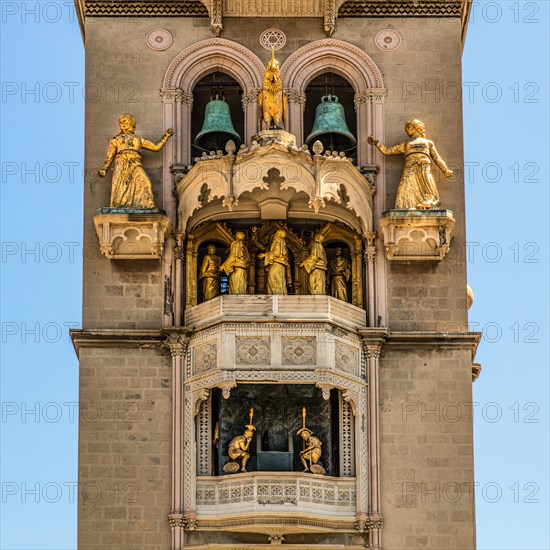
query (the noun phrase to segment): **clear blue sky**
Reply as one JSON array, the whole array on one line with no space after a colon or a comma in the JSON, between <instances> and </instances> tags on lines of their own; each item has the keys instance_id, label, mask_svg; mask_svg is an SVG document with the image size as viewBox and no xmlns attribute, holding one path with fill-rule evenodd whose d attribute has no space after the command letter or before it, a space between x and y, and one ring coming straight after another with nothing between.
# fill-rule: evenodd
<instances>
[{"instance_id":1,"label":"clear blue sky","mask_svg":"<svg viewBox=\"0 0 550 550\"><path fill-rule=\"evenodd\" d=\"M76 511L78 367L67 329L78 325L81 317L82 201L84 52L71 0L12 2L1 2L2 157L1 210L2 271L1 472L1 549L76 549ZM548 2L476 1L464 55L464 104L467 171L468 272L477 299L470 312L471 328L485 333L476 359L484 365L482 375L474 385L477 532L479 549L548 549L549 380L548 375L548 221L549 215Z\"/></svg>"}]
</instances>

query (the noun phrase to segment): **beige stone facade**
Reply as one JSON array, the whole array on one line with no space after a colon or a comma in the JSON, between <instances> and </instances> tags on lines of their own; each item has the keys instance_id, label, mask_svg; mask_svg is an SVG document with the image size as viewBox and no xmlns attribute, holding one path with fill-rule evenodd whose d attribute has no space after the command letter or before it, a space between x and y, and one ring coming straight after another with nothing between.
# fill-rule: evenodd
<instances>
[{"instance_id":1,"label":"beige stone facade","mask_svg":"<svg viewBox=\"0 0 550 550\"><path fill-rule=\"evenodd\" d=\"M479 336L467 332L467 313L461 83L461 50L469 2L308 2L309 12L292 1L284 13L243 14L243 2L110 2L77 0L86 47L86 133L85 137L83 329L72 333L80 364L80 406L82 411L79 436L79 548L92 550L123 549L252 549L281 544L290 548L474 549L475 525L473 494L472 363ZM216 475L212 468L213 396L229 402L234 387L257 384L310 385L338 404L339 475L320 476L296 472ZM270 224L274 210L300 239L309 226L319 231L327 223L344 225L357 241L334 235L332 243L347 242L354 255L355 301L344 302L328 296L265 296L222 296L200 304L196 275L199 247L212 240L223 247L240 224ZM389 261L382 237L376 233L382 213L392 208L402 168L401 157L385 158L365 143L370 132L389 145L403 141L405 121L419 117L456 176L437 180L442 203L455 220L449 251L437 261ZM156 205L165 212L172 226L154 252L132 260L102 256L94 222L97 210L109 204L110 180L95 177L122 112L131 112L138 121L138 134L157 140L169 126L177 131L161 155L144 154L144 166L153 183ZM355 94L355 110L346 114L357 119L358 148L356 160L325 160L300 151L304 137L303 107L309 82L328 70L347 79ZM190 145L194 85L213 71L225 72L241 85L245 135L243 154L195 162ZM270 53L259 44L260 33L273 27L286 34L286 45L276 53L289 97L289 129L297 143L251 142L259 130L255 97ZM386 52L376 46L375 36L388 28L400 33L399 48ZM154 29L168 30L174 40L166 50L153 50L145 39ZM261 183L273 167L288 178L279 188ZM207 223L226 225L228 233L216 228L200 233ZM219 38L213 30L214 23L224 26ZM200 199L205 181L210 195ZM258 166L252 177L246 163ZM333 19L333 33L323 27Z\"/></svg>"}]
</instances>

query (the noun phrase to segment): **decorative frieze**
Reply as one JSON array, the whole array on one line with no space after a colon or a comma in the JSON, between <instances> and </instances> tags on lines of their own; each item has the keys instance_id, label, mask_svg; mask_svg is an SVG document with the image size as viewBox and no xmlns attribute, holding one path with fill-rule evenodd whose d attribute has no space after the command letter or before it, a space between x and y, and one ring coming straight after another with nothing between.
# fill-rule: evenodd
<instances>
[{"instance_id":1,"label":"decorative frieze","mask_svg":"<svg viewBox=\"0 0 550 550\"><path fill-rule=\"evenodd\" d=\"M322 516L322 510L332 506L339 510L347 510L351 513L355 512L355 479L322 479L304 476L300 473L276 472L278 473L256 473L242 474L237 477L231 476L223 476L216 478L197 478L197 511L200 519L201 513L216 507L228 513L233 513L256 510L256 506L275 507L289 505L298 506L302 513L308 511Z\"/></svg>"},{"instance_id":2,"label":"decorative frieze","mask_svg":"<svg viewBox=\"0 0 550 550\"><path fill-rule=\"evenodd\" d=\"M325 0L279 0L275 2L272 0L257 0L253 3L248 0L226 0L225 5L225 15L231 17L321 17L323 14L323 5Z\"/></svg>"},{"instance_id":3,"label":"decorative frieze","mask_svg":"<svg viewBox=\"0 0 550 550\"><path fill-rule=\"evenodd\" d=\"M462 5L464 3L459 0L455 1L431 1L427 2L397 1L381 1L348 0L339 9L338 17L449 17L461 17L462 13Z\"/></svg>"},{"instance_id":4,"label":"decorative frieze","mask_svg":"<svg viewBox=\"0 0 550 550\"><path fill-rule=\"evenodd\" d=\"M105 17L122 16L145 17L181 16L194 17L208 17L208 11L206 6L202 1L186 0L144 1L120 0L112 0L108 1L96 0L86 0L84 7L86 17Z\"/></svg>"}]
</instances>

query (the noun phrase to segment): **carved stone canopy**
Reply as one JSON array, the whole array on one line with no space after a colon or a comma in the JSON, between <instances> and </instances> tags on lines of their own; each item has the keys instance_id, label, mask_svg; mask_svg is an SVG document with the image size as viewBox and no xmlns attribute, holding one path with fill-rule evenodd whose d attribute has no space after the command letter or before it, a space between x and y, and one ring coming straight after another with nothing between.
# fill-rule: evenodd
<instances>
[{"instance_id":1,"label":"carved stone canopy","mask_svg":"<svg viewBox=\"0 0 550 550\"><path fill-rule=\"evenodd\" d=\"M178 210L178 227L181 232L186 233L199 223L205 221L205 216L197 216L197 212L216 199L222 200L218 208L208 208L208 219L246 218L253 219L285 219L291 202L301 200L305 206L296 216L326 219L325 210L330 211L330 218L349 224L363 234L373 231L373 215L372 200L375 190L362 173L343 155L312 154L304 147L298 148L291 140L263 139L259 135L249 148L243 148L236 154L216 154L198 159L196 163L177 183Z\"/></svg>"}]
</instances>

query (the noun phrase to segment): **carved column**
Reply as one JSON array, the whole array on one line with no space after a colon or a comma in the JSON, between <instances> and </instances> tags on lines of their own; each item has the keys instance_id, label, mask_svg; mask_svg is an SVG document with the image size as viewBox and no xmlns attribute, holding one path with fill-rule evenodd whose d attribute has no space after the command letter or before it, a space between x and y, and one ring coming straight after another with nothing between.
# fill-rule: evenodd
<instances>
[{"instance_id":1,"label":"carved column","mask_svg":"<svg viewBox=\"0 0 550 550\"><path fill-rule=\"evenodd\" d=\"M198 304L197 277L196 275L197 271L197 262L198 252L194 251L194 237L192 233L187 236L185 268L186 268L186 291L185 293L186 303L185 307L188 308Z\"/></svg>"},{"instance_id":2,"label":"carved column","mask_svg":"<svg viewBox=\"0 0 550 550\"><path fill-rule=\"evenodd\" d=\"M174 260L175 264L174 275L174 323L175 327L181 327L183 322L182 313L183 294L182 296L183 284L183 266L184 260L183 243L184 233L175 233L174 236L175 243L174 250Z\"/></svg>"},{"instance_id":3,"label":"carved column","mask_svg":"<svg viewBox=\"0 0 550 550\"><path fill-rule=\"evenodd\" d=\"M382 342L378 342L364 338L363 343L363 349L367 364L368 400L368 432L369 488L369 505L368 520L365 528L369 534L369 549L374 550L381 550L381 528L382 524L380 482L380 420L379 411L380 407L379 388L379 361Z\"/></svg>"},{"instance_id":4,"label":"carved column","mask_svg":"<svg viewBox=\"0 0 550 550\"><path fill-rule=\"evenodd\" d=\"M208 389L196 389L191 385L187 385L184 380L183 413L183 483L185 490L183 496L183 507L184 529L190 531L195 529L197 516L196 507L197 451L196 438L195 419L200 409L202 403L208 399L210 393Z\"/></svg>"},{"instance_id":5,"label":"carved column","mask_svg":"<svg viewBox=\"0 0 550 550\"><path fill-rule=\"evenodd\" d=\"M371 232L365 234L366 245L364 252L364 258L366 266L366 281L368 327L377 327L376 308L376 298L375 269L376 249L375 245L376 233Z\"/></svg>"},{"instance_id":6,"label":"carved column","mask_svg":"<svg viewBox=\"0 0 550 550\"><path fill-rule=\"evenodd\" d=\"M174 137L169 141L164 149L165 153L165 162L167 159L167 152L170 149L172 153L169 158L168 166L173 163L178 164L190 164L191 155L190 143L191 133L191 113L193 105L193 94L178 88L164 88L160 90L164 108L164 123L166 128L171 127L174 129ZM172 148L168 148L169 143L172 142Z\"/></svg>"},{"instance_id":7,"label":"carved column","mask_svg":"<svg viewBox=\"0 0 550 550\"><path fill-rule=\"evenodd\" d=\"M184 537L184 517L183 510L185 486L183 480L183 421L184 421L182 396L185 359L189 341L189 337L183 334L169 333L166 344L170 351L172 359L172 504L169 519L171 530L171 550L178 550L183 549Z\"/></svg>"},{"instance_id":8,"label":"carved column","mask_svg":"<svg viewBox=\"0 0 550 550\"><path fill-rule=\"evenodd\" d=\"M241 99L245 117L245 129L244 144L251 145L252 137L257 134L260 129L258 126L258 99L259 89L253 89L243 94Z\"/></svg>"},{"instance_id":9,"label":"carved column","mask_svg":"<svg viewBox=\"0 0 550 550\"><path fill-rule=\"evenodd\" d=\"M288 95L288 109L289 111L287 115L287 130L296 137L296 145L301 146L304 142L303 114L304 112L306 101L306 96L304 92L301 92L294 89L287 89L286 91Z\"/></svg>"},{"instance_id":10,"label":"carved column","mask_svg":"<svg viewBox=\"0 0 550 550\"><path fill-rule=\"evenodd\" d=\"M173 178L169 167L180 162L183 154L183 149L182 145L185 138L187 144L190 128L190 115L185 123L182 118L182 106L185 102L189 115L192 104L193 95L178 88L162 88L160 92L163 104L163 120L164 130L174 128L174 137L169 140L163 149L162 196L162 206L171 222L173 228L176 228L176 201L173 191L174 187ZM174 274L175 270L174 259L174 239L170 238L166 240L162 263L162 277L164 285L164 308L162 320L162 326L166 328L179 324L174 313L174 299L175 293Z\"/></svg>"},{"instance_id":11,"label":"carved column","mask_svg":"<svg viewBox=\"0 0 550 550\"><path fill-rule=\"evenodd\" d=\"M362 386L357 399L357 405L354 410L355 416L356 452L355 468L356 472L356 499L357 513L356 518L358 525L367 517L369 508L369 478L370 474L367 460L369 449L368 416L367 387Z\"/></svg>"},{"instance_id":12,"label":"carved column","mask_svg":"<svg viewBox=\"0 0 550 550\"><path fill-rule=\"evenodd\" d=\"M369 145L366 138L370 133L376 135L378 139L383 139L384 133L383 101L386 94L385 90L377 89L367 89L355 94L354 100L355 108L357 115L357 135L359 136L357 153L358 165L373 164L375 156L374 148Z\"/></svg>"}]
</instances>

